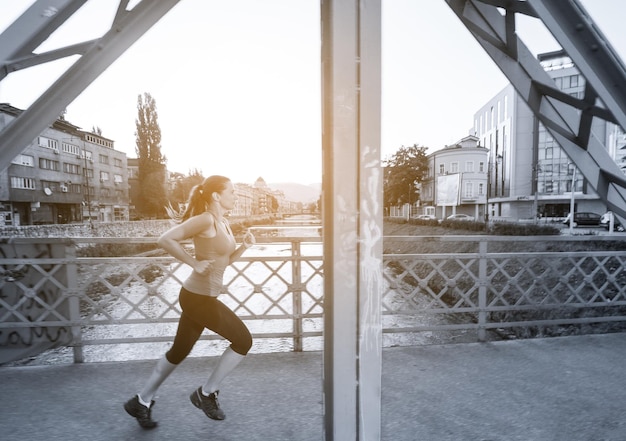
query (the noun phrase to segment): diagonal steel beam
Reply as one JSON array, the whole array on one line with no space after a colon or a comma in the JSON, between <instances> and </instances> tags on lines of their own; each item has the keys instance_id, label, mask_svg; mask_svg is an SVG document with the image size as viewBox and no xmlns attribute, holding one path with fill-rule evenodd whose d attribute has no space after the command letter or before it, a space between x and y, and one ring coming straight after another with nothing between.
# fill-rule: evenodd
<instances>
[{"instance_id":1,"label":"diagonal steel beam","mask_svg":"<svg viewBox=\"0 0 626 441\"><path fill-rule=\"evenodd\" d=\"M580 4L575 0L551 1L531 0L524 2L531 6L535 13L528 13L541 19L579 69L589 85L583 98L579 100L564 96L530 51L518 37L514 30L515 22L510 16L523 9L518 1L445 0L447 3L505 75L539 120L550 132L610 210L622 217L626 217L626 178L619 167L610 156L602 141L590 135L590 122L593 117L607 116L607 120L626 126L626 70L609 43L596 28ZM594 104L595 97L599 98L605 107L599 107ZM509 8L503 16L497 8ZM622 85L622 90L617 94L615 85ZM591 51L596 55L587 60Z\"/></svg>"},{"instance_id":2,"label":"diagonal steel beam","mask_svg":"<svg viewBox=\"0 0 626 441\"><path fill-rule=\"evenodd\" d=\"M29 55L82 6L86 3L87 0L37 0L0 35L0 80L8 74L5 67L8 60L22 58Z\"/></svg>"},{"instance_id":3,"label":"diagonal steel beam","mask_svg":"<svg viewBox=\"0 0 626 441\"><path fill-rule=\"evenodd\" d=\"M32 104L0 132L0 170L5 170L13 158L22 152L24 148L58 117L60 113L123 53L181 0L161 0L157 1L143 0L130 11L120 8L110 30L101 38L95 41L86 49L78 45L84 53L77 61ZM41 39L53 32L52 27L62 24L67 17L56 19L52 15L49 19L49 26L43 25L38 26L39 31L33 31L31 37L21 39L13 36L12 30L7 37L3 32L0 41L8 41L17 38L5 57L0 59L6 66L7 58L15 56L26 57L25 51L30 50L37 46ZM51 0L39 0L36 5L51 3ZM73 6L84 3L82 0L73 0ZM120 5L127 5L129 0L121 0ZM25 14L30 14L30 8Z\"/></svg>"}]
</instances>

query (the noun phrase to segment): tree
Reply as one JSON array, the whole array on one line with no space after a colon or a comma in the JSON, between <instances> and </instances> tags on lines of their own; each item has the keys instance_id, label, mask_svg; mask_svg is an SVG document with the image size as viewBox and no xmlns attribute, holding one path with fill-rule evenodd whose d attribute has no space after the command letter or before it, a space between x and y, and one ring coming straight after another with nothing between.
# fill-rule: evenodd
<instances>
[{"instance_id":1,"label":"tree","mask_svg":"<svg viewBox=\"0 0 626 441\"><path fill-rule=\"evenodd\" d=\"M170 198L172 203L176 205L187 202L191 190L194 186L202 183L204 179L201 171L197 169L189 170L189 174L185 176L181 174L175 184Z\"/></svg>"},{"instance_id":2,"label":"tree","mask_svg":"<svg viewBox=\"0 0 626 441\"><path fill-rule=\"evenodd\" d=\"M137 209L143 216L154 217L162 217L167 203L166 190L166 158L161 152L161 132L158 122L158 116L155 101L149 93L144 93L143 97L139 94L137 104L138 115L136 121L136 152L138 160L138 176L139 198L137 202Z\"/></svg>"},{"instance_id":3,"label":"tree","mask_svg":"<svg viewBox=\"0 0 626 441\"><path fill-rule=\"evenodd\" d=\"M426 156L426 147L414 145L409 147L402 146L398 151L389 158L385 160L384 183L384 202L386 207L407 203L415 203L419 198L419 194L417 191L417 184L421 183L426 175L428 168L428 160Z\"/></svg>"}]
</instances>

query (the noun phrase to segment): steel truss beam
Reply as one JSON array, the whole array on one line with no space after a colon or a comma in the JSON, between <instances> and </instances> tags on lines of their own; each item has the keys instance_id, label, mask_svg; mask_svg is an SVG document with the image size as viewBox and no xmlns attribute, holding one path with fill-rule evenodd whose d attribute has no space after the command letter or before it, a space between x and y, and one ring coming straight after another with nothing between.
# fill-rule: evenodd
<instances>
[{"instance_id":1,"label":"steel truss beam","mask_svg":"<svg viewBox=\"0 0 626 441\"><path fill-rule=\"evenodd\" d=\"M626 178L605 147L603 141L591 136L591 125L593 118L601 118L626 128L626 69L606 38L595 26L591 18L577 0L530 0L524 1L502 0L445 0L451 8L506 76L540 121L544 125L610 209L620 217L626 218ZM540 18L587 81L583 99L576 99L558 90L554 82L544 70L539 62L517 36L515 17L516 12ZM505 9L504 16L497 8Z\"/></svg>"},{"instance_id":2,"label":"steel truss beam","mask_svg":"<svg viewBox=\"0 0 626 441\"><path fill-rule=\"evenodd\" d=\"M110 29L100 38L92 41L79 43L42 54L32 52L82 6L89 0L37 0L28 10L0 35L0 81L10 73L23 68L73 55L80 55L79 59L44 92L41 96L0 132L0 170L5 170L10 164L12 159L22 152L29 143L54 122L64 109L78 96L124 52L181 0L143 0L131 10L126 10L129 0L120 0L117 12Z\"/></svg>"}]
</instances>

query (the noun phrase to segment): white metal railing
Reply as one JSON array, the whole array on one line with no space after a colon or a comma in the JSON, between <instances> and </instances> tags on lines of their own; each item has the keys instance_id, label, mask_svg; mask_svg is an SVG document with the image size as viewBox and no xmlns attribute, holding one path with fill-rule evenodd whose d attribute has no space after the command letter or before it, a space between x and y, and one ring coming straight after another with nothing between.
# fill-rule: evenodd
<instances>
[{"instance_id":1,"label":"white metal railing","mask_svg":"<svg viewBox=\"0 0 626 441\"><path fill-rule=\"evenodd\" d=\"M447 341L485 341L495 333L515 329L525 330L568 325L588 326L600 323L626 322L626 251L592 250L589 237L521 237L459 236L425 237L385 237L383 312L384 345L411 345ZM0 241L0 348L23 354L33 353L47 347L72 346L76 362L84 361L83 348L101 345L171 342L180 313L177 297L181 284L190 269L169 257L147 253L130 257L77 257L77 253L94 243L120 247L130 244L154 244L155 238L22 239ZM319 348L322 332L323 307L322 258L319 238L265 237L227 271L221 299L248 323L255 339L281 341L290 350L299 351ZM583 251L555 252L549 244L575 242ZM424 253L392 252L399 243ZM591 240L624 243L613 237L597 236ZM506 252L494 252L497 243L505 244ZM216 339L211 335L203 335L202 340ZM317 341L316 345L307 345L307 341Z\"/></svg>"}]
</instances>

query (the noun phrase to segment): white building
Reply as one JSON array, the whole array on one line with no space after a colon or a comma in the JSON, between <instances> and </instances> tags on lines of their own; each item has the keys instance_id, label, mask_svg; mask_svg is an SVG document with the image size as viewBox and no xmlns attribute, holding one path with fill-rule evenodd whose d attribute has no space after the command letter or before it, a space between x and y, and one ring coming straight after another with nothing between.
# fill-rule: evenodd
<instances>
[{"instance_id":1,"label":"white building","mask_svg":"<svg viewBox=\"0 0 626 441\"><path fill-rule=\"evenodd\" d=\"M451 214L461 213L473 216L477 219L483 219L485 215L485 207L488 202L487 196L488 178L488 151L478 143L478 138L470 135L453 144L434 152L428 156L428 170L426 178L422 183L420 196L424 214L433 214L441 220Z\"/></svg>"},{"instance_id":2,"label":"white building","mask_svg":"<svg viewBox=\"0 0 626 441\"><path fill-rule=\"evenodd\" d=\"M576 211L590 211L602 214L607 208L543 125L539 123L529 108L512 86L508 86L478 110L475 114L473 132L482 146L489 150L490 180L490 211L493 218L514 220L534 218L535 213L542 217L564 217L569 213L573 187ZM539 55L539 60L546 71L554 80L558 88L571 95L580 98L584 95L585 81L562 50ZM592 127L592 135L597 137L607 148L612 157L626 168L626 138L623 131L617 125L596 119Z\"/></svg>"}]
</instances>

